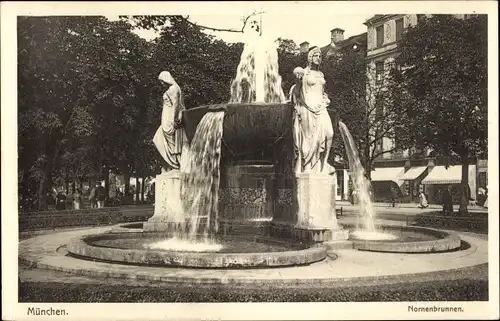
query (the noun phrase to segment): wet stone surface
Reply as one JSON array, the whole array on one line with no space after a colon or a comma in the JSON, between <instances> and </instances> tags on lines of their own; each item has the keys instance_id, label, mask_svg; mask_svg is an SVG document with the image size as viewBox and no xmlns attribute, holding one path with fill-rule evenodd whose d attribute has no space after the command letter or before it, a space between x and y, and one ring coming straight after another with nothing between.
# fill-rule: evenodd
<instances>
[{"instance_id":1,"label":"wet stone surface","mask_svg":"<svg viewBox=\"0 0 500 321\"><path fill-rule=\"evenodd\" d=\"M231 241L219 240L215 243L221 244L223 248L217 253L250 253L273 252L279 252L304 249L305 247L294 244L290 244L278 242L258 240L249 240L241 239L236 241ZM94 240L88 243L94 246L125 249L147 249L149 245L159 241L163 241L164 238L147 239L143 238L134 238L132 239L108 239ZM156 249L160 251L162 249Z\"/></svg>"}]
</instances>

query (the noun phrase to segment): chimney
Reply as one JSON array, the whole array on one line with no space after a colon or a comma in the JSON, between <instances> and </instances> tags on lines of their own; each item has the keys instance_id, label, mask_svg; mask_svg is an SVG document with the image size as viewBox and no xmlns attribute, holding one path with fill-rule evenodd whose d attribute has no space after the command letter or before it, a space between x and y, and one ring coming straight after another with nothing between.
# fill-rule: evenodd
<instances>
[{"instance_id":1,"label":"chimney","mask_svg":"<svg viewBox=\"0 0 500 321\"><path fill-rule=\"evenodd\" d=\"M331 33L331 44L335 44L339 42L344 40L344 32L345 30L339 28L335 28L330 31Z\"/></svg>"},{"instance_id":2,"label":"chimney","mask_svg":"<svg viewBox=\"0 0 500 321\"><path fill-rule=\"evenodd\" d=\"M306 41L304 42L299 45L300 47L300 53L307 53L309 50L309 42Z\"/></svg>"}]
</instances>

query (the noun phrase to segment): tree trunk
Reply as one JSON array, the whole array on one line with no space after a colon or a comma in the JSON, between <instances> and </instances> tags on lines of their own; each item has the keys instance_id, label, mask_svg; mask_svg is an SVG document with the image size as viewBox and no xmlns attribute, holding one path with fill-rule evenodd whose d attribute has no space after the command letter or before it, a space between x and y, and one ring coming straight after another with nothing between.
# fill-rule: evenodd
<instances>
[{"instance_id":1,"label":"tree trunk","mask_svg":"<svg viewBox=\"0 0 500 321\"><path fill-rule=\"evenodd\" d=\"M67 196L69 193L69 178L67 174L65 176L65 190Z\"/></svg>"},{"instance_id":2,"label":"tree trunk","mask_svg":"<svg viewBox=\"0 0 500 321\"><path fill-rule=\"evenodd\" d=\"M462 155L461 158L462 173L461 184L460 202L459 209L459 215L464 216L468 215L469 193L469 177L468 173L469 169L469 160L468 153Z\"/></svg>"},{"instance_id":3,"label":"tree trunk","mask_svg":"<svg viewBox=\"0 0 500 321\"><path fill-rule=\"evenodd\" d=\"M124 192L125 196L131 195L130 194L130 177L131 179L130 173L128 169L127 169L123 172L124 178Z\"/></svg>"},{"instance_id":4,"label":"tree trunk","mask_svg":"<svg viewBox=\"0 0 500 321\"><path fill-rule=\"evenodd\" d=\"M136 178L136 189L135 193L136 197L135 198L137 204L139 202L140 190L140 185L141 187L138 175Z\"/></svg>"},{"instance_id":5,"label":"tree trunk","mask_svg":"<svg viewBox=\"0 0 500 321\"><path fill-rule=\"evenodd\" d=\"M142 181L141 190L141 201L144 202L145 186L145 178L143 173L141 180Z\"/></svg>"},{"instance_id":6,"label":"tree trunk","mask_svg":"<svg viewBox=\"0 0 500 321\"><path fill-rule=\"evenodd\" d=\"M104 169L104 176L105 192L106 198L109 198L109 171L106 166Z\"/></svg>"},{"instance_id":7,"label":"tree trunk","mask_svg":"<svg viewBox=\"0 0 500 321\"><path fill-rule=\"evenodd\" d=\"M370 152L370 146L365 146L363 155L362 164L365 170L365 175L367 179L371 180L371 169Z\"/></svg>"},{"instance_id":8,"label":"tree trunk","mask_svg":"<svg viewBox=\"0 0 500 321\"><path fill-rule=\"evenodd\" d=\"M41 180L40 180L37 193L38 197L38 210L41 211L47 210L48 205L48 201L46 196L47 190L47 180L48 180L46 172L43 172L41 176Z\"/></svg>"}]
</instances>

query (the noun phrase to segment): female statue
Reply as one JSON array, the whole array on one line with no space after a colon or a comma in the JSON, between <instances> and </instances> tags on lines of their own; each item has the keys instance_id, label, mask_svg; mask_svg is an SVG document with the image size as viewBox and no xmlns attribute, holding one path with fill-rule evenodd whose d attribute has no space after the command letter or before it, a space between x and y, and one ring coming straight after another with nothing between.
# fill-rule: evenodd
<instances>
[{"instance_id":1,"label":"female statue","mask_svg":"<svg viewBox=\"0 0 500 321\"><path fill-rule=\"evenodd\" d=\"M326 166L333 139L333 128L331 120L327 110L330 101L324 90L325 81L323 73L318 69L321 62L321 50L317 47L313 47L308 54L308 65L305 69L300 68L296 68L294 72L297 82L292 90L291 99L295 106L294 127L294 139L296 156L295 173L306 172L310 172L317 173L329 171L328 166Z\"/></svg>"},{"instance_id":2,"label":"female statue","mask_svg":"<svg viewBox=\"0 0 500 321\"><path fill-rule=\"evenodd\" d=\"M161 120L161 124L154 136L153 141L157 149L167 164L170 170L180 168L181 156L184 139L184 132L181 121L182 117L182 113L185 109L181 89L172 76L168 71L162 71L159 75L158 79L167 89L163 96L163 108Z\"/></svg>"}]
</instances>

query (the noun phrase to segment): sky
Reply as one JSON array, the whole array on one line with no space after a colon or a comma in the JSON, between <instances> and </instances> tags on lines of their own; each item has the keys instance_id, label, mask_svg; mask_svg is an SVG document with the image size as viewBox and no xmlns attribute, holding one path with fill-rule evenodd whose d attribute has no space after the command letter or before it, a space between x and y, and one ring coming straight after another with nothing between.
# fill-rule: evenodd
<instances>
[{"instance_id":1,"label":"sky","mask_svg":"<svg viewBox=\"0 0 500 321\"><path fill-rule=\"evenodd\" d=\"M243 18L255 12L265 12L262 16L263 21L262 26L263 36L275 40L279 37L292 40L298 45L307 40L311 46L315 45L322 46L330 43L330 30L334 28L340 28L345 30L345 38L354 35L366 32L366 26L362 23L375 14L367 5L363 5L331 1L322 2L310 1L297 1L265 2L249 1L247 2L207 2L163 3L157 6L142 6L135 8L126 7L126 11L131 10L131 14L151 14L166 15L181 14L185 16L189 15L189 20L198 24L218 28L237 29L241 30ZM244 42L244 37L241 33L221 32L208 32L227 42ZM154 31L148 30L140 30L136 32L147 39L154 37ZM105 16L111 19L117 18L115 9Z\"/></svg>"},{"instance_id":2,"label":"sky","mask_svg":"<svg viewBox=\"0 0 500 321\"><path fill-rule=\"evenodd\" d=\"M370 15L357 14L345 15L340 14L332 15L322 15L314 12L314 15L294 14L264 14L262 20L262 28L263 36L268 37L274 40L280 37L293 40L298 45L307 40L311 46L315 45L322 46L330 43L330 30L334 28L340 28L345 30L344 37L347 38L354 35L366 32L366 27L363 23ZM188 20L197 24L216 28L241 29L243 22L243 15L191 15ZM244 36L240 33L206 31L227 42L244 42ZM137 33L141 36L147 39L154 37L155 33L150 30L138 30Z\"/></svg>"}]
</instances>

